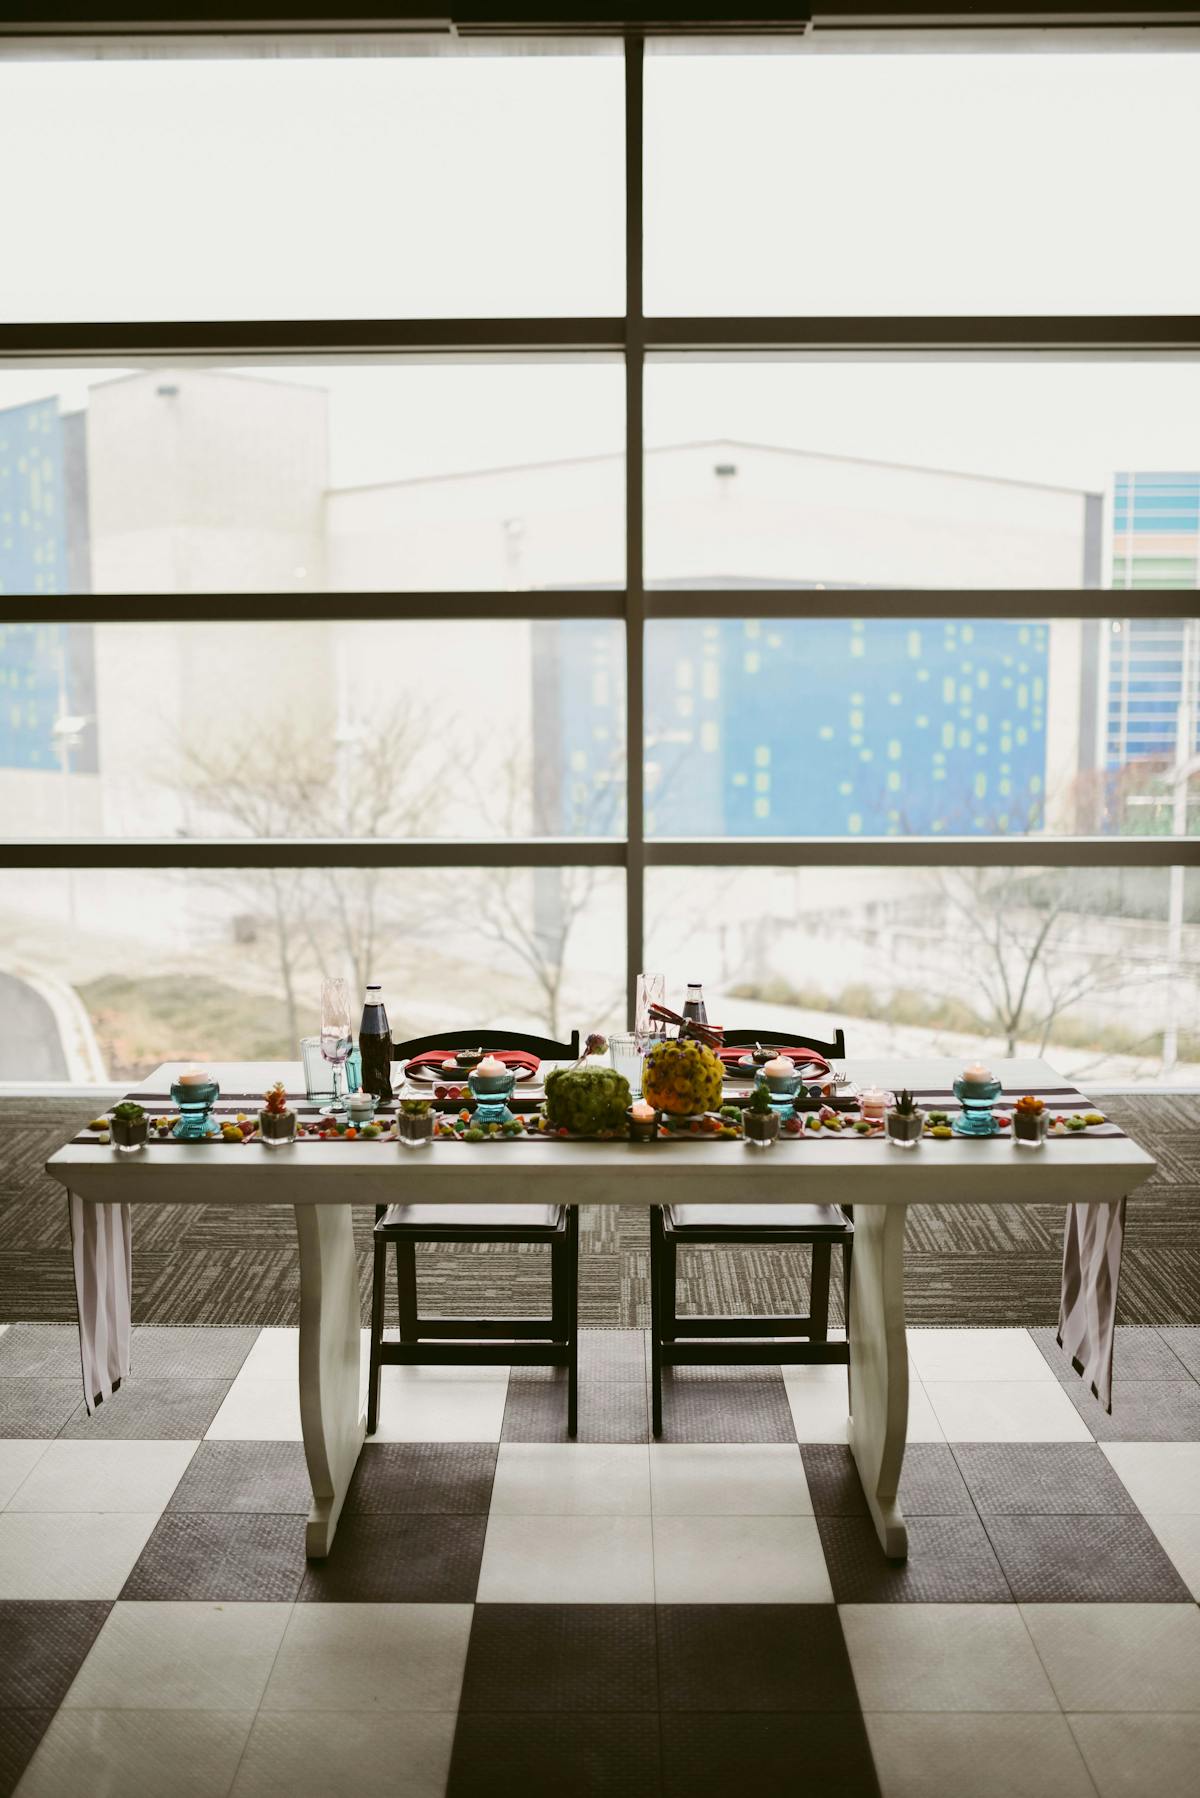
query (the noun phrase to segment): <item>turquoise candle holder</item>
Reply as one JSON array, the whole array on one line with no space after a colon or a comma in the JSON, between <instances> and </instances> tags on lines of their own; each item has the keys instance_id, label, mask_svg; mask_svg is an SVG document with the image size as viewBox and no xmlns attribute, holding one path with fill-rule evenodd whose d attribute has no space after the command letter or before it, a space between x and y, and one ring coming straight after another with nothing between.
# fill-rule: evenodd
<instances>
[{"instance_id":1,"label":"turquoise candle holder","mask_svg":"<svg viewBox=\"0 0 1200 1798\"><path fill-rule=\"evenodd\" d=\"M765 1087L769 1095L772 1108L784 1123L795 1115L795 1101L805 1086L799 1074L783 1076L770 1076L760 1071L756 1083Z\"/></svg>"},{"instance_id":2,"label":"turquoise candle holder","mask_svg":"<svg viewBox=\"0 0 1200 1798\"><path fill-rule=\"evenodd\" d=\"M516 1083L516 1072L507 1072L501 1075L480 1075L472 1072L468 1078L468 1084L475 1101L474 1123L481 1127L509 1122L513 1116L508 1104Z\"/></svg>"},{"instance_id":3,"label":"turquoise candle holder","mask_svg":"<svg viewBox=\"0 0 1200 1798\"><path fill-rule=\"evenodd\" d=\"M985 1137L999 1134L993 1109L1001 1091L1001 1081L994 1079L984 1082L968 1081L959 1077L954 1083L953 1090L963 1109L951 1126L953 1133L964 1136Z\"/></svg>"},{"instance_id":4,"label":"turquoise candle holder","mask_svg":"<svg viewBox=\"0 0 1200 1798\"><path fill-rule=\"evenodd\" d=\"M219 1125L210 1113L219 1095L219 1085L214 1079L206 1083L171 1084L171 1097L181 1114L172 1132L173 1137L184 1140L206 1140L220 1135Z\"/></svg>"}]
</instances>

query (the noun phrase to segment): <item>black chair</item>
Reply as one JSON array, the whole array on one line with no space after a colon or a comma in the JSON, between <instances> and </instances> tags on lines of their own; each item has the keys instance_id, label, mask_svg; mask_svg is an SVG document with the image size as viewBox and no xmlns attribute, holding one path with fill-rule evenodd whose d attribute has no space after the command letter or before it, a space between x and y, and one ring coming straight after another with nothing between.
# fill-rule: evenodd
<instances>
[{"instance_id":1,"label":"black chair","mask_svg":"<svg viewBox=\"0 0 1200 1798\"><path fill-rule=\"evenodd\" d=\"M852 1211L838 1206L770 1204L756 1205L676 1205L650 1208L652 1397L654 1436L662 1434L662 1376L664 1367L703 1364L845 1364L849 1370L849 1312L853 1230ZM681 1246L754 1246L763 1245L810 1246L812 1263L810 1313L804 1316L677 1316L677 1256ZM831 1044L776 1028L756 1031L724 1031L725 1047L750 1047L757 1041L809 1048L832 1060L845 1056L845 1035L840 1028ZM832 1247L841 1243L847 1341L829 1342L828 1323ZM745 1340L781 1336L798 1339L791 1342Z\"/></svg>"},{"instance_id":2,"label":"black chair","mask_svg":"<svg viewBox=\"0 0 1200 1798\"><path fill-rule=\"evenodd\" d=\"M377 1208L374 1236L367 1434L377 1432L381 1366L398 1364L473 1365L520 1364L566 1366L568 1377L568 1433L574 1437L577 1427L578 1214L576 1206L532 1204L484 1205L399 1204ZM551 1315L547 1318L420 1318L417 1305L416 1248L417 1242L544 1244L551 1250ZM524 1049L544 1060L575 1060L579 1054L579 1031L567 1043L516 1032L464 1030L422 1037L393 1047L393 1060L405 1062L429 1050L480 1047L487 1051ZM395 1247L399 1317L399 1341L384 1338L384 1296L389 1243Z\"/></svg>"}]
</instances>

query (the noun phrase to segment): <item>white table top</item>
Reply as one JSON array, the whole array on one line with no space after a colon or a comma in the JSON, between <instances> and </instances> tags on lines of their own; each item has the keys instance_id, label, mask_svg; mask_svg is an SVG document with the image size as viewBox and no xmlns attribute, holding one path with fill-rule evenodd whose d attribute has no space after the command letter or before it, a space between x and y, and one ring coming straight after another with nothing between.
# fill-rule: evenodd
<instances>
[{"instance_id":1,"label":"white table top","mask_svg":"<svg viewBox=\"0 0 1200 1798\"><path fill-rule=\"evenodd\" d=\"M67 1144L46 1163L50 1176L85 1199L244 1205L527 1202L645 1205L690 1202L909 1204L1071 1203L1119 1198L1132 1192L1154 1172L1155 1161L1128 1138L1064 1138L1033 1152L1015 1149L1009 1139L929 1141L906 1153L875 1139L813 1133L764 1151L721 1140L652 1143L513 1140L435 1144L415 1152L392 1142L305 1142L269 1151L260 1144L149 1144L137 1155L118 1155L109 1146ZM961 1068L949 1058L897 1059L847 1059L845 1072L860 1085L948 1089ZM279 1078L293 1091L304 1088L300 1063L211 1063L223 1092L259 1093ZM1012 1060L993 1064L1006 1090L1070 1086L1043 1060ZM184 1063L165 1063L133 1091L164 1094Z\"/></svg>"}]
</instances>

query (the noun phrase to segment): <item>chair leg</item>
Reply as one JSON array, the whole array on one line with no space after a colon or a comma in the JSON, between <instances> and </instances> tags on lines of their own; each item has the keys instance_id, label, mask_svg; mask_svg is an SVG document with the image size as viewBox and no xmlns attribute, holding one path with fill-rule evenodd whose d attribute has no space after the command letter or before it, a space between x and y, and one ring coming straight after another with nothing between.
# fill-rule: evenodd
<instances>
[{"instance_id":1,"label":"chair leg","mask_svg":"<svg viewBox=\"0 0 1200 1798\"><path fill-rule=\"evenodd\" d=\"M397 1290L399 1321L399 1334L401 1342L416 1342L419 1336L417 1303L415 1242L401 1239L395 1242Z\"/></svg>"},{"instance_id":2,"label":"chair leg","mask_svg":"<svg viewBox=\"0 0 1200 1798\"><path fill-rule=\"evenodd\" d=\"M826 1241L812 1244L810 1320L810 1342L823 1342L828 1341L828 1324L831 1275L831 1244Z\"/></svg>"},{"instance_id":3,"label":"chair leg","mask_svg":"<svg viewBox=\"0 0 1200 1798\"><path fill-rule=\"evenodd\" d=\"M578 1207L570 1206L568 1210L566 1257L566 1272L567 1326L569 1347L568 1364L568 1409L567 1432L572 1439L577 1435L578 1421L578 1350L579 1336L578 1317L579 1229Z\"/></svg>"},{"instance_id":4,"label":"chair leg","mask_svg":"<svg viewBox=\"0 0 1200 1798\"><path fill-rule=\"evenodd\" d=\"M367 1434L375 1435L378 1425L381 1375L381 1362L380 1351L384 1327L384 1309L387 1255L387 1243L377 1239L373 1245L372 1290L370 1328L370 1353L368 1399Z\"/></svg>"},{"instance_id":5,"label":"chair leg","mask_svg":"<svg viewBox=\"0 0 1200 1798\"><path fill-rule=\"evenodd\" d=\"M565 1236L552 1241L550 1251L551 1281L551 1308L550 1337L553 1342L561 1344L570 1341L569 1260L570 1230L569 1224Z\"/></svg>"},{"instance_id":6,"label":"chair leg","mask_svg":"<svg viewBox=\"0 0 1200 1798\"><path fill-rule=\"evenodd\" d=\"M849 1355L851 1308L851 1282L853 1247L853 1237L843 1238L842 1253L843 1299L847 1349ZM848 1402L848 1412L853 1415L852 1394L852 1368L848 1357L847 1364Z\"/></svg>"},{"instance_id":7,"label":"chair leg","mask_svg":"<svg viewBox=\"0 0 1200 1798\"><path fill-rule=\"evenodd\" d=\"M662 1209L656 1205L649 1208L650 1242L651 1357L652 1417L652 1432L656 1438L662 1435L662 1327L664 1239Z\"/></svg>"},{"instance_id":8,"label":"chair leg","mask_svg":"<svg viewBox=\"0 0 1200 1798\"><path fill-rule=\"evenodd\" d=\"M664 1230L662 1237L660 1259L662 1340L671 1343L676 1342L677 1292L677 1247L674 1241L667 1238Z\"/></svg>"}]
</instances>

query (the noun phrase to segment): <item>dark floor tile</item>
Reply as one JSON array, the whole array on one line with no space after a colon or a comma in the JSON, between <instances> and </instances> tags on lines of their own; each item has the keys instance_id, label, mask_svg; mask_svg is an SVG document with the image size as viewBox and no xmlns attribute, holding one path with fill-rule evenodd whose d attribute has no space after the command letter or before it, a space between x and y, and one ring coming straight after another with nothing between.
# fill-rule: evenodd
<instances>
[{"instance_id":1,"label":"dark floor tile","mask_svg":"<svg viewBox=\"0 0 1200 1798\"><path fill-rule=\"evenodd\" d=\"M299 1595L301 1601L375 1602L410 1603L427 1602L474 1603L486 1531L485 1516L406 1515L342 1515L330 1555L325 1560L310 1560Z\"/></svg>"},{"instance_id":2,"label":"dark floor tile","mask_svg":"<svg viewBox=\"0 0 1200 1798\"><path fill-rule=\"evenodd\" d=\"M81 1362L78 1329L72 1324L20 1324L12 1324L0 1337L0 1379L39 1377L50 1379L74 1379L78 1386L81 1382Z\"/></svg>"},{"instance_id":3,"label":"dark floor tile","mask_svg":"<svg viewBox=\"0 0 1200 1798\"><path fill-rule=\"evenodd\" d=\"M1163 1333L1156 1329L1144 1326L1119 1326L1114 1335L1113 1380L1132 1381L1179 1380L1185 1370ZM1030 1329L1029 1333L1059 1380L1065 1383L1079 1380L1079 1376L1072 1367L1070 1359L1058 1345L1054 1327Z\"/></svg>"},{"instance_id":4,"label":"dark floor tile","mask_svg":"<svg viewBox=\"0 0 1200 1798\"><path fill-rule=\"evenodd\" d=\"M121 1593L122 1600L213 1602L294 1602L305 1574L305 1520L294 1515L165 1513L151 1534Z\"/></svg>"},{"instance_id":5,"label":"dark floor tile","mask_svg":"<svg viewBox=\"0 0 1200 1798\"><path fill-rule=\"evenodd\" d=\"M955 1444L953 1452L976 1508L984 1515L1045 1516L1063 1515L1094 1516L1136 1512L1136 1506L1102 1450L1095 1443L1026 1443Z\"/></svg>"},{"instance_id":6,"label":"dark floor tile","mask_svg":"<svg viewBox=\"0 0 1200 1798\"><path fill-rule=\"evenodd\" d=\"M783 1379L776 1374L776 1378L676 1381L663 1377L663 1443L791 1443L796 1441L795 1425Z\"/></svg>"},{"instance_id":7,"label":"dark floor tile","mask_svg":"<svg viewBox=\"0 0 1200 1798\"><path fill-rule=\"evenodd\" d=\"M486 1604L475 1608L459 1710L483 1712L637 1712L657 1709L659 1700L654 1606L648 1605L604 1604Z\"/></svg>"},{"instance_id":8,"label":"dark floor tile","mask_svg":"<svg viewBox=\"0 0 1200 1798\"><path fill-rule=\"evenodd\" d=\"M905 1516L973 1514L971 1499L948 1445L917 1442L906 1447L898 1496ZM850 1448L836 1444L801 1444L801 1454L816 1516L868 1516L866 1501Z\"/></svg>"},{"instance_id":9,"label":"dark floor tile","mask_svg":"<svg viewBox=\"0 0 1200 1798\"><path fill-rule=\"evenodd\" d=\"M447 1789L447 1798L657 1798L661 1790L659 1763L659 1718L652 1713L580 1714L557 1713L538 1715L466 1713L459 1715Z\"/></svg>"},{"instance_id":10,"label":"dark floor tile","mask_svg":"<svg viewBox=\"0 0 1200 1798\"><path fill-rule=\"evenodd\" d=\"M816 1519L836 1602L982 1603L1009 1602L1012 1596L979 1517L914 1517L908 1522L909 1556L905 1562L890 1561L884 1555L871 1518L824 1516Z\"/></svg>"},{"instance_id":11,"label":"dark floor tile","mask_svg":"<svg viewBox=\"0 0 1200 1798\"><path fill-rule=\"evenodd\" d=\"M131 1343L131 1374L136 1378L235 1379L259 1334L258 1328L140 1326L133 1329Z\"/></svg>"},{"instance_id":12,"label":"dark floor tile","mask_svg":"<svg viewBox=\"0 0 1200 1798\"><path fill-rule=\"evenodd\" d=\"M308 1515L312 1502L312 1490L302 1442L202 1441L168 1503L167 1513L251 1513Z\"/></svg>"},{"instance_id":13,"label":"dark floor tile","mask_svg":"<svg viewBox=\"0 0 1200 1798\"><path fill-rule=\"evenodd\" d=\"M111 1609L110 1601L0 1601L0 1710L11 1711L59 1706Z\"/></svg>"},{"instance_id":14,"label":"dark floor tile","mask_svg":"<svg viewBox=\"0 0 1200 1798\"><path fill-rule=\"evenodd\" d=\"M647 1362L645 1332L638 1330L582 1329L579 1336L579 1381L631 1381L644 1379ZM561 1376L560 1371L549 1367L513 1366L511 1377L514 1381L545 1380Z\"/></svg>"},{"instance_id":15,"label":"dark floor tile","mask_svg":"<svg viewBox=\"0 0 1200 1798\"><path fill-rule=\"evenodd\" d=\"M1047 1517L988 1516L984 1524L1016 1601L1026 1603L1188 1603L1192 1595L1142 1516Z\"/></svg>"},{"instance_id":16,"label":"dark floor tile","mask_svg":"<svg viewBox=\"0 0 1200 1798\"><path fill-rule=\"evenodd\" d=\"M82 1411L82 1379L77 1365L73 1378L33 1376L0 1379L0 1438L19 1438L30 1439L55 1437L78 1409Z\"/></svg>"},{"instance_id":17,"label":"dark floor tile","mask_svg":"<svg viewBox=\"0 0 1200 1798\"><path fill-rule=\"evenodd\" d=\"M596 1381L579 1384L577 1441L615 1444L646 1443L649 1439L649 1414L645 1380L639 1381ZM567 1400L565 1377L552 1381L509 1381L501 1438L503 1442L567 1443Z\"/></svg>"},{"instance_id":18,"label":"dark floor tile","mask_svg":"<svg viewBox=\"0 0 1200 1798\"><path fill-rule=\"evenodd\" d=\"M411 1513L488 1514L497 1456L495 1443L395 1443L373 1444L368 1442L362 1451L345 1503L345 1513Z\"/></svg>"},{"instance_id":19,"label":"dark floor tile","mask_svg":"<svg viewBox=\"0 0 1200 1798\"><path fill-rule=\"evenodd\" d=\"M1162 1327L1159 1332L1163 1340L1193 1377L1200 1381L1200 1327Z\"/></svg>"},{"instance_id":20,"label":"dark floor tile","mask_svg":"<svg viewBox=\"0 0 1200 1798\"><path fill-rule=\"evenodd\" d=\"M0 1798L9 1798L15 1790L26 1767L55 1713L49 1709L0 1711Z\"/></svg>"},{"instance_id":21,"label":"dark floor tile","mask_svg":"<svg viewBox=\"0 0 1200 1798\"><path fill-rule=\"evenodd\" d=\"M682 1712L855 1711L860 1707L836 1607L828 1605L685 1604L657 1608L662 1709Z\"/></svg>"},{"instance_id":22,"label":"dark floor tile","mask_svg":"<svg viewBox=\"0 0 1200 1798\"><path fill-rule=\"evenodd\" d=\"M664 1712L661 1719L663 1783L664 1798L727 1798L740 1793L759 1798L805 1798L808 1793L826 1798L879 1798L879 1789L862 1715L854 1713L693 1714Z\"/></svg>"},{"instance_id":23,"label":"dark floor tile","mask_svg":"<svg viewBox=\"0 0 1200 1798\"><path fill-rule=\"evenodd\" d=\"M1200 1383L1187 1376L1180 1381L1114 1380L1110 1415L1080 1382L1063 1387L1097 1441L1179 1441L1200 1442Z\"/></svg>"},{"instance_id":24,"label":"dark floor tile","mask_svg":"<svg viewBox=\"0 0 1200 1798\"><path fill-rule=\"evenodd\" d=\"M230 1380L144 1379L131 1378L110 1401L102 1403L89 1418L81 1401L60 1434L67 1438L90 1438L180 1440L204 1437L232 1384Z\"/></svg>"}]
</instances>

